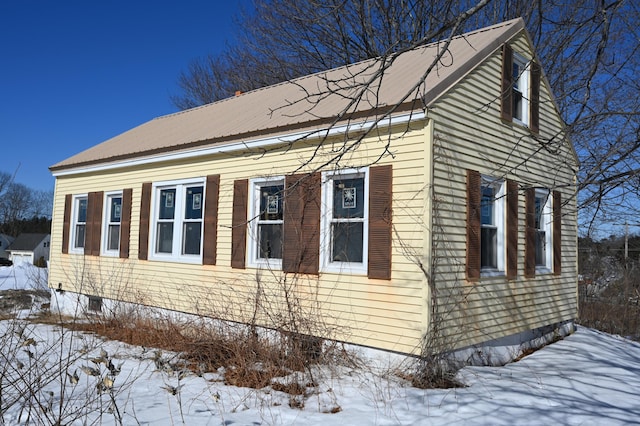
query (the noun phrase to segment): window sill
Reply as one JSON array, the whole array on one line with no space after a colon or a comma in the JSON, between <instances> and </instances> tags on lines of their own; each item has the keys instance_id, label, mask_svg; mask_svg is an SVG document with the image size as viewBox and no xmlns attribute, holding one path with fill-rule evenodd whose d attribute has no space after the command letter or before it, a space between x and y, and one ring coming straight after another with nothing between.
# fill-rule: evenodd
<instances>
[{"instance_id":1,"label":"window sill","mask_svg":"<svg viewBox=\"0 0 640 426\"><path fill-rule=\"evenodd\" d=\"M535 271L536 275L539 275L552 274L553 272L549 267L545 266L536 266L536 270Z\"/></svg>"},{"instance_id":2,"label":"window sill","mask_svg":"<svg viewBox=\"0 0 640 426\"><path fill-rule=\"evenodd\" d=\"M164 256L155 254L153 255L149 255L148 259L149 261L164 262L178 263L187 264L195 264L202 265L202 256L188 256L190 257L184 256L180 257L169 255Z\"/></svg>"},{"instance_id":3,"label":"window sill","mask_svg":"<svg viewBox=\"0 0 640 426\"><path fill-rule=\"evenodd\" d=\"M320 272L325 273L339 274L358 275L367 276L368 273L366 265L359 263L349 264L351 263L341 263L335 262L321 267Z\"/></svg>"},{"instance_id":4,"label":"window sill","mask_svg":"<svg viewBox=\"0 0 640 426\"><path fill-rule=\"evenodd\" d=\"M272 259L270 260L254 260L247 263L247 267L250 268L266 270L282 271L282 259Z\"/></svg>"},{"instance_id":5,"label":"window sill","mask_svg":"<svg viewBox=\"0 0 640 426\"><path fill-rule=\"evenodd\" d=\"M506 275L504 271L498 270L487 269L485 270L481 270L480 278L497 277L503 277Z\"/></svg>"}]
</instances>

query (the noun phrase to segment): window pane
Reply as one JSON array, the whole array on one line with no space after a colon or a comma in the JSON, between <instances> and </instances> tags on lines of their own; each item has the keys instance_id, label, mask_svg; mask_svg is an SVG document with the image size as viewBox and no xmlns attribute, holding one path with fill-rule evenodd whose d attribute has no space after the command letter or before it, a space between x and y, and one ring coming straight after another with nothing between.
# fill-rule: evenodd
<instances>
[{"instance_id":1,"label":"window pane","mask_svg":"<svg viewBox=\"0 0 640 426\"><path fill-rule=\"evenodd\" d=\"M364 178L338 179L334 177L333 192L334 190L333 207L333 218L364 218Z\"/></svg>"},{"instance_id":2,"label":"window pane","mask_svg":"<svg viewBox=\"0 0 640 426\"><path fill-rule=\"evenodd\" d=\"M537 231L535 235L535 251L536 265L546 266L546 231Z\"/></svg>"},{"instance_id":3,"label":"window pane","mask_svg":"<svg viewBox=\"0 0 640 426\"><path fill-rule=\"evenodd\" d=\"M111 197L110 200L110 222L119 223L121 219L121 208L122 198L120 197Z\"/></svg>"},{"instance_id":4,"label":"window pane","mask_svg":"<svg viewBox=\"0 0 640 426\"><path fill-rule=\"evenodd\" d=\"M75 247L78 248L82 248L84 247L85 239L85 225L83 224L77 224L76 226L75 239Z\"/></svg>"},{"instance_id":5,"label":"window pane","mask_svg":"<svg viewBox=\"0 0 640 426\"><path fill-rule=\"evenodd\" d=\"M497 268L497 228L493 227L481 227L481 267L486 268Z\"/></svg>"},{"instance_id":6,"label":"window pane","mask_svg":"<svg viewBox=\"0 0 640 426\"><path fill-rule=\"evenodd\" d=\"M88 201L85 197L84 199L80 199L79 198L78 203L77 222L86 222L87 212L87 205ZM84 241L84 236L83 239Z\"/></svg>"},{"instance_id":7,"label":"window pane","mask_svg":"<svg viewBox=\"0 0 640 426\"><path fill-rule=\"evenodd\" d=\"M120 225L109 225L108 230L108 240L107 245L108 243L107 250L118 250L119 248L120 229Z\"/></svg>"},{"instance_id":8,"label":"window pane","mask_svg":"<svg viewBox=\"0 0 640 426\"><path fill-rule=\"evenodd\" d=\"M342 222L342 223L332 223L332 261L347 262L362 262L363 258L363 222Z\"/></svg>"},{"instance_id":9,"label":"window pane","mask_svg":"<svg viewBox=\"0 0 640 426\"><path fill-rule=\"evenodd\" d=\"M160 202L159 211L159 219L173 219L175 210L175 196L177 190L173 189L160 190L160 197L159 204Z\"/></svg>"},{"instance_id":10,"label":"window pane","mask_svg":"<svg viewBox=\"0 0 640 426\"><path fill-rule=\"evenodd\" d=\"M275 258L279 259L282 258L282 224L259 224L258 258Z\"/></svg>"},{"instance_id":11,"label":"window pane","mask_svg":"<svg viewBox=\"0 0 640 426\"><path fill-rule=\"evenodd\" d=\"M535 229L544 229L544 223L543 219L544 205L546 201L544 197L536 195L535 200Z\"/></svg>"},{"instance_id":12,"label":"window pane","mask_svg":"<svg viewBox=\"0 0 640 426\"><path fill-rule=\"evenodd\" d=\"M186 190L186 198L185 215L185 219L198 219L202 218L203 192L203 186L197 187L188 187Z\"/></svg>"},{"instance_id":13,"label":"window pane","mask_svg":"<svg viewBox=\"0 0 640 426\"><path fill-rule=\"evenodd\" d=\"M196 255L200 254L201 222L190 222L184 224L183 233L183 254L192 254Z\"/></svg>"},{"instance_id":14,"label":"window pane","mask_svg":"<svg viewBox=\"0 0 640 426\"><path fill-rule=\"evenodd\" d=\"M483 186L482 189L481 212L481 224L486 225L495 225L494 218L494 212L495 190L492 186Z\"/></svg>"},{"instance_id":15,"label":"window pane","mask_svg":"<svg viewBox=\"0 0 640 426\"><path fill-rule=\"evenodd\" d=\"M283 185L273 185L269 186L260 186L260 220L283 220L282 198L284 187Z\"/></svg>"},{"instance_id":16,"label":"window pane","mask_svg":"<svg viewBox=\"0 0 640 426\"><path fill-rule=\"evenodd\" d=\"M521 92L514 88L512 92L513 106L513 117L521 121L523 120L522 105L523 104L522 99L523 97Z\"/></svg>"},{"instance_id":17,"label":"window pane","mask_svg":"<svg viewBox=\"0 0 640 426\"><path fill-rule=\"evenodd\" d=\"M163 223L158 223L158 227L156 248L156 252L161 253L172 253L173 231L173 222L165 222Z\"/></svg>"}]
</instances>

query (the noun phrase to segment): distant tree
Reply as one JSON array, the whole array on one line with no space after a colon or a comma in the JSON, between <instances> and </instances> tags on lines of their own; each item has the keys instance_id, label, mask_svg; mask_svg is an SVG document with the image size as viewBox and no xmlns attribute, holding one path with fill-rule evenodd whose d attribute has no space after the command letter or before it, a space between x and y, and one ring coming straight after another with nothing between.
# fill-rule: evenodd
<instances>
[{"instance_id":1,"label":"distant tree","mask_svg":"<svg viewBox=\"0 0 640 426\"><path fill-rule=\"evenodd\" d=\"M13 176L5 172L0 172L0 231L14 237L23 232L50 233L50 222L53 200L53 191L34 190L23 184L15 182Z\"/></svg>"},{"instance_id":2,"label":"distant tree","mask_svg":"<svg viewBox=\"0 0 640 426\"><path fill-rule=\"evenodd\" d=\"M236 90L245 91L369 58L381 57L381 67L396 55L408 49L469 30L520 16L524 18L547 78L556 96L556 101L581 163L579 174L580 205L583 224L589 232L597 221L623 211L637 212L640 201L640 87L637 77L640 73L640 8L634 0L576 0L570 4L557 0L402 0L394 1L372 0L273 0L254 2L254 9L239 15L237 41L220 54L195 59L177 79L182 92L172 98L176 106L185 109L232 96ZM364 97L371 82L353 92L355 98ZM540 141L542 149L552 150L549 141ZM432 65L425 62L425 71Z\"/></svg>"}]
</instances>

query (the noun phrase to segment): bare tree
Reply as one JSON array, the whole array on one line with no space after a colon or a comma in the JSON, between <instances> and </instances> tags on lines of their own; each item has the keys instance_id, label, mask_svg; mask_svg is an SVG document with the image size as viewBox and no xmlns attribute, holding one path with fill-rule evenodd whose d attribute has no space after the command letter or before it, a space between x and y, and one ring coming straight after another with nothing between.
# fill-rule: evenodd
<instances>
[{"instance_id":1,"label":"bare tree","mask_svg":"<svg viewBox=\"0 0 640 426\"><path fill-rule=\"evenodd\" d=\"M50 218L53 204L53 191L39 190L34 190L23 184L15 182L14 176L4 172L0 172L0 229L14 236L20 233L19 221L27 219L38 218L43 217Z\"/></svg>"},{"instance_id":2,"label":"bare tree","mask_svg":"<svg viewBox=\"0 0 640 426\"><path fill-rule=\"evenodd\" d=\"M269 2L255 2L253 11L242 13L238 20L238 42L219 55L196 60L178 77L182 93L173 97L174 104L184 109L226 98L238 90L245 91L370 58L380 58L378 79L397 54L437 39L444 39L468 30L522 16L531 35L569 134L581 162L579 177L581 219L587 231L591 231L596 223L623 212L637 213L640 189L640 84L636 78L640 70L640 8L636 2L625 0L579 0L570 4L559 0L484 0L444 0L438 1L412 0L388 1L381 0L329 1L301 0L273 0ZM377 82L372 77L354 92L353 103ZM425 64L425 73L431 68ZM347 108L340 116L348 114Z\"/></svg>"}]
</instances>

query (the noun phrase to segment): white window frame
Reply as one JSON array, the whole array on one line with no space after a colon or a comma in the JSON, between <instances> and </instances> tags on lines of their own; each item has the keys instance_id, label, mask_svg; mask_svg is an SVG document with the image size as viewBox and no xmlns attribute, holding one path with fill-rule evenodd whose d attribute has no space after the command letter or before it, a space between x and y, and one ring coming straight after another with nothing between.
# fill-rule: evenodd
<instances>
[{"instance_id":1,"label":"white window frame","mask_svg":"<svg viewBox=\"0 0 640 426\"><path fill-rule=\"evenodd\" d=\"M552 239L553 237L553 211L551 191L548 189L540 188L536 188L535 193L535 200L542 198L547 198L542 209L542 213L540 221L540 227L535 230L545 231L545 240L544 245L545 249L544 264L538 264L536 255L536 273L552 273L553 249ZM534 212L535 210L535 203L538 201L534 201Z\"/></svg>"},{"instance_id":2,"label":"white window frame","mask_svg":"<svg viewBox=\"0 0 640 426\"><path fill-rule=\"evenodd\" d=\"M120 231L118 234L118 249L109 249L109 227L117 224L121 230L122 222L122 209L123 191L111 191L105 193L103 204L102 239L101 237L102 245L102 255L109 256L119 256L119 251L121 242L120 239ZM111 222L111 198L121 198L120 222Z\"/></svg>"},{"instance_id":3,"label":"white window frame","mask_svg":"<svg viewBox=\"0 0 640 426\"><path fill-rule=\"evenodd\" d=\"M363 168L358 169L352 168L342 170L322 173L322 196L321 219L320 260L320 270L324 272L358 274L366 275L368 271L368 240L369 218L369 168ZM337 177L342 179L347 178L364 177L364 201L365 203L363 217L361 220L363 224L362 262L340 262L331 260L332 240L331 226L333 222L333 179Z\"/></svg>"},{"instance_id":4,"label":"white window frame","mask_svg":"<svg viewBox=\"0 0 640 426\"><path fill-rule=\"evenodd\" d=\"M76 241L77 225L82 222L78 222L77 218L79 207L80 200L86 200L87 204L87 216L88 214L88 194L77 194L72 197L72 202L70 230L69 249L69 253L84 254L84 247L86 244L87 222L88 217L85 218L84 227L85 225L85 234L84 243L82 247L76 247Z\"/></svg>"},{"instance_id":5,"label":"white window frame","mask_svg":"<svg viewBox=\"0 0 640 426\"><path fill-rule=\"evenodd\" d=\"M247 240L248 265L252 267L263 268L277 270L282 269L282 258L262 258L258 257L259 230L259 224L280 224L284 227L284 214L283 220L275 221L260 221L260 212L261 188L265 186L282 185L284 190L285 181L283 176L256 178L250 180L250 185L249 210L250 214L249 218L249 237ZM280 202L284 202L284 197L282 197Z\"/></svg>"},{"instance_id":6,"label":"white window frame","mask_svg":"<svg viewBox=\"0 0 640 426\"><path fill-rule=\"evenodd\" d=\"M201 264L203 247L206 182L206 178L196 178L157 182L153 183L152 188L152 194L150 218L150 233L149 259L159 261L172 261L186 263ZM199 254L182 254L183 249L184 227L184 223L197 221L192 219L184 219L184 215L186 208L186 188L201 185L203 189L202 193L201 206L202 215L199 220L201 224L200 235L200 247ZM161 191L167 189L175 189L173 228L172 250L171 253L165 253L157 252L157 246L159 215L159 203Z\"/></svg>"},{"instance_id":7,"label":"white window frame","mask_svg":"<svg viewBox=\"0 0 640 426\"><path fill-rule=\"evenodd\" d=\"M482 204L482 193L485 187L492 187L495 191L493 207L493 219L496 230L496 268L491 267L481 266L481 276L485 276L504 275L505 271L506 245L506 181L490 176L483 175L482 178L480 199ZM485 226L481 224L481 228Z\"/></svg>"},{"instance_id":8,"label":"white window frame","mask_svg":"<svg viewBox=\"0 0 640 426\"><path fill-rule=\"evenodd\" d=\"M515 71L515 66L519 67L519 76L513 76L513 85L512 90L521 92L521 99L520 112L521 118L517 118L517 112L514 104L513 113L513 121L521 124L527 126L529 125L529 96L529 85L530 61L518 53L514 52L513 55L512 66Z\"/></svg>"}]
</instances>

